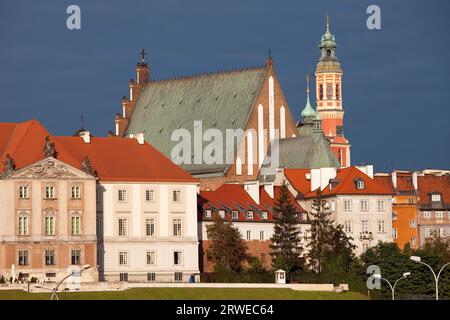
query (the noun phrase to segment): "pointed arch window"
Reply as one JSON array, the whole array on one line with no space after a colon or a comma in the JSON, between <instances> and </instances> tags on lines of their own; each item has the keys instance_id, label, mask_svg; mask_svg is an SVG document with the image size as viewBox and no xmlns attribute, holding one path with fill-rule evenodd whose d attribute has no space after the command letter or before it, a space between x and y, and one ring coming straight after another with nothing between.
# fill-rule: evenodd
<instances>
[{"instance_id":1,"label":"pointed arch window","mask_svg":"<svg viewBox=\"0 0 450 320\"><path fill-rule=\"evenodd\" d=\"M327 83L327 99L331 100L333 98L332 96L333 94L332 89L332 85L331 83Z\"/></svg>"}]
</instances>

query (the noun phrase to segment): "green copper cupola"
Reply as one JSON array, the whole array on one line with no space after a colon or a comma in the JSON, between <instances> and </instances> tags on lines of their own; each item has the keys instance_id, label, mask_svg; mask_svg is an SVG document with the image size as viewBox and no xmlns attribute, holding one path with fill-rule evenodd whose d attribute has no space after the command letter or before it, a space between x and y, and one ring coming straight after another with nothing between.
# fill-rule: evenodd
<instances>
[{"instance_id":1,"label":"green copper cupola","mask_svg":"<svg viewBox=\"0 0 450 320\"><path fill-rule=\"evenodd\" d=\"M330 26L329 17L327 14L326 21L326 32L322 35L319 47L321 50L321 54L320 61L335 60L337 60L336 53L336 49L337 45L336 44L334 35L330 32Z\"/></svg>"},{"instance_id":2,"label":"green copper cupola","mask_svg":"<svg viewBox=\"0 0 450 320\"><path fill-rule=\"evenodd\" d=\"M306 91L307 95L307 100L305 108L302 110L301 114L302 118L303 116L304 122L309 122L316 117L316 112L312 107L310 103L309 90L309 80L310 78L308 74L306 77L307 87Z\"/></svg>"}]
</instances>

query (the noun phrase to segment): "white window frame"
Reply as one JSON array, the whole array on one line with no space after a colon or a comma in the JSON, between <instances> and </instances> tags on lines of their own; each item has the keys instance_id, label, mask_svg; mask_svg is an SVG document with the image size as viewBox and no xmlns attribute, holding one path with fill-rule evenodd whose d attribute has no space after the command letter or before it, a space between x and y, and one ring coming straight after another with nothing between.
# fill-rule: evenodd
<instances>
[{"instance_id":1,"label":"white window frame","mask_svg":"<svg viewBox=\"0 0 450 320\"><path fill-rule=\"evenodd\" d=\"M18 217L18 235L21 236L28 236L29 234L29 217L27 214L21 213Z\"/></svg>"},{"instance_id":2,"label":"white window frame","mask_svg":"<svg viewBox=\"0 0 450 320\"><path fill-rule=\"evenodd\" d=\"M232 220L238 220L239 218L239 211L235 210L233 210L232 213Z\"/></svg>"},{"instance_id":3,"label":"white window frame","mask_svg":"<svg viewBox=\"0 0 450 320\"><path fill-rule=\"evenodd\" d=\"M172 233L174 237L182 237L183 235L183 228L182 223L183 225L183 219L181 218L173 218L172 223L172 225L173 233Z\"/></svg>"},{"instance_id":4,"label":"white window frame","mask_svg":"<svg viewBox=\"0 0 450 320\"><path fill-rule=\"evenodd\" d=\"M19 198L22 199L28 199L29 197L29 186L27 185L23 185L19 186Z\"/></svg>"},{"instance_id":5,"label":"white window frame","mask_svg":"<svg viewBox=\"0 0 450 320\"><path fill-rule=\"evenodd\" d=\"M172 202L177 203L181 202L182 200L182 191L180 190L172 190Z\"/></svg>"},{"instance_id":6,"label":"white window frame","mask_svg":"<svg viewBox=\"0 0 450 320\"><path fill-rule=\"evenodd\" d=\"M225 210L219 210L218 212L219 216L221 219L225 219L226 217L226 215Z\"/></svg>"},{"instance_id":7,"label":"white window frame","mask_svg":"<svg viewBox=\"0 0 450 320\"><path fill-rule=\"evenodd\" d=\"M81 234L81 219L80 215L76 214L71 216L71 235L74 236L80 236Z\"/></svg>"},{"instance_id":8,"label":"white window frame","mask_svg":"<svg viewBox=\"0 0 450 320\"><path fill-rule=\"evenodd\" d=\"M128 262L129 255L128 251L119 251L118 256L119 254L118 261L119 266L128 266L129 264L129 260Z\"/></svg>"},{"instance_id":9,"label":"white window frame","mask_svg":"<svg viewBox=\"0 0 450 320\"><path fill-rule=\"evenodd\" d=\"M415 219L411 219L410 221L409 219L409 227L412 228L416 228L417 226L416 220Z\"/></svg>"},{"instance_id":10,"label":"white window frame","mask_svg":"<svg viewBox=\"0 0 450 320\"><path fill-rule=\"evenodd\" d=\"M386 225L385 220L378 220L377 224L378 226L378 233L385 233L385 229Z\"/></svg>"},{"instance_id":11,"label":"white window frame","mask_svg":"<svg viewBox=\"0 0 450 320\"><path fill-rule=\"evenodd\" d=\"M209 219L208 220L212 219L212 210L208 209L207 208L204 212L204 215L205 219Z\"/></svg>"},{"instance_id":12,"label":"white window frame","mask_svg":"<svg viewBox=\"0 0 450 320\"><path fill-rule=\"evenodd\" d=\"M81 190L80 186L72 186L71 191L71 199L81 199Z\"/></svg>"},{"instance_id":13,"label":"white window frame","mask_svg":"<svg viewBox=\"0 0 450 320\"><path fill-rule=\"evenodd\" d=\"M174 252L173 250L173 265L176 266L182 266L184 263L184 256L183 251L179 250L175 250ZM178 263L176 263L175 255L178 254Z\"/></svg>"},{"instance_id":14,"label":"white window frame","mask_svg":"<svg viewBox=\"0 0 450 320\"><path fill-rule=\"evenodd\" d=\"M45 236L55 236L56 234L56 217L53 215L46 215L44 218Z\"/></svg>"},{"instance_id":15,"label":"white window frame","mask_svg":"<svg viewBox=\"0 0 450 320\"><path fill-rule=\"evenodd\" d=\"M145 218L145 233L146 237L154 237L156 234L156 219L154 218Z\"/></svg>"},{"instance_id":16,"label":"white window frame","mask_svg":"<svg viewBox=\"0 0 450 320\"><path fill-rule=\"evenodd\" d=\"M249 220L253 220L254 216L254 215L253 211L247 211L246 214L246 219Z\"/></svg>"},{"instance_id":17,"label":"white window frame","mask_svg":"<svg viewBox=\"0 0 450 320\"><path fill-rule=\"evenodd\" d=\"M251 230L247 230L246 233L246 240L249 241L251 240Z\"/></svg>"},{"instance_id":18,"label":"white window frame","mask_svg":"<svg viewBox=\"0 0 450 320\"><path fill-rule=\"evenodd\" d=\"M352 224L352 220L348 220L344 221L344 231L347 233L352 233L353 231Z\"/></svg>"},{"instance_id":19,"label":"white window frame","mask_svg":"<svg viewBox=\"0 0 450 320\"><path fill-rule=\"evenodd\" d=\"M121 203L126 203L128 198L128 194L127 189L118 189L117 192L117 201Z\"/></svg>"},{"instance_id":20,"label":"white window frame","mask_svg":"<svg viewBox=\"0 0 450 320\"><path fill-rule=\"evenodd\" d=\"M352 200L350 199L344 199L344 211L352 211Z\"/></svg>"},{"instance_id":21,"label":"white window frame","mask_svg":"<svg viewBox=\"0 0 450 320\"><path fill-rule=\"evenodd\" d=\"M268 218L268 213L266 211L262 211L264 212L261 212L261 219L263 220L267 220Z\"/></svg>"},{"instance_id":22,"label":"white window frame","mask_svg":"<svg viewBox=\"0 0 450 320\"><path fill-rule=\"evenodd\" d=\"M367 200L360 200L360 211L366 212L369 211L369 201ZM363 205L364 204L366 205Z\"/></svg>"},{"instance_id":23,"label":"white window frame","mask_svg":"<svg viewBox=\"0 0 450 320\"><path fill-rule=\"evenodd\" d=\"M260 232L260 241L265 241L265 233L262 229Z\"/></svg>"},{"instance_id":24,"label":"white window frame","mask_svg":"<svg viewBox=\"0 0 450 320\"><path fill-rule=\"evenodd\" d=\"M440 202L441 200L441 194L432 194L431 197L431 201L434 202Z\"/></svg>"},{"instance_id":25,"label":"white window frame","mask_svg":"<svg viewBox=\"0 0 450 320\"><path fill-rule=\"evenodd\" d=\"M55 187L53 186L45 186L45 199L55 199Z\"/></svg>"},{"instance_id":26,"label":"white window frame","mask_svg":"<svg viewBox=\"0 0 450 320\"><path fill-rule=\"evenodd\" d=\"M117 235L120 237L127 237L128 235L128 218L124 217L119 217L117 220Z\"/></svg>"},{"instance_id":27,"label":"white window frame","mask_svg":"<svg viewBox=\"0 0 450 320\"><path fill-rule=\"evenodd\" d=\"M378 212L382 212L386 211L386 209L385 200L377 200L377 208Z\"/></svg>"}]
</instances>

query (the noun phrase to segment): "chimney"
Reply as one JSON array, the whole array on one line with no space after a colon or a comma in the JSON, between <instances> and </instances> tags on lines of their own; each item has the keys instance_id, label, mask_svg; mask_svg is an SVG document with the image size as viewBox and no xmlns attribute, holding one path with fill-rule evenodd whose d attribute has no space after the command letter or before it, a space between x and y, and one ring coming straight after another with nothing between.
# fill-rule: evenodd
<instances>
[{"instance_id":1,"label":"chimney","mask_svg":"<svg viewBox=\"0 0 450 320\"><path fill-rule=\"evenodd\" d=\"M312 169L310 170L311 182L311 191L312 191L320 187L321 191L322 190L329 184L329 180L335 178L337 173L335 168L329 167L331 168L326 168Z\"/></svg>"},{"instance_id":2,"label":"chimney","mask_svg":"<svg viewBox=\"0 0 450 320\"><path fill-rule=\"evenodd\" d=\"M259 185L259 181L255 180L257 181L248 181L244 183L244 188L245 190L259 206L260 202L260 198Z\"/></svg>"},{"instance_id":3,"label":"chimney","mask_svg":"<svg viewBox=\"0 0 450 320\"><path fill-rule=\"evenodd\" d=\"M136 139L138 143L138 144L143 145L145 142L144 133L142 132L140 133L136 133L134 136Z\"/></svg>"},{"instance_id":4,"label":"chimney","mask_svg":"<svg viewBox=\"0 0 450 320\"><path fill-rule=\"evenodd\" d=\"M268 184L264 184L264 189L267 193L273 200L274 196L274 183L266 183Z\"/></svg>"},{"instance_id":5,"label":"chimney","mask_svg":"<svg viewBox=\"0 0 450 320\"><path fill-rule=\"evenodd\" d=\"M395 171L393 171L391 175L392 183L395 189L397 189L397 172Z\"/></svg>"},{"instance_id":6,"label":"chimney","mask_svg":"<svg viewBox=\"0 0 450 320\"><path fill-rule=\"evenodd\" d=\"M91 142L91 138L90 133L89 131L81 131L79 134L79 136L83 139L84 143L89 144Z\"/></svg>"},{"instance_id":7,"label":"chimney","mask_svg":"<svg viewBox=\"0 0 450 320\"><path fill-rule=\"evenodd\" d=\"M412 180L414 188L417 192L418 189L418 174L417 172L413 172L412 175Z\"/></svg>"}]
</instances>

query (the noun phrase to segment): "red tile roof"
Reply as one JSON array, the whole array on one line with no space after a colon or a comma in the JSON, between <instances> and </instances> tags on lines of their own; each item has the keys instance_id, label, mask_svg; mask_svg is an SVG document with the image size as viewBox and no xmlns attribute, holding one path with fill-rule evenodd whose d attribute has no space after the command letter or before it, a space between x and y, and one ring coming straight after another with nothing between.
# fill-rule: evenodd
<instances>
[{"instance_id":1,"label":"red tile roof","mask_svg":"<svg viewBox=\"0 0 450 320\"><path fill-rule=\"evenodd\" d=\"M284 169L284 174L287 179L292 186L299 192L304 195L310 192L310 180L306 178L307 173L309 176L310 172L310 169Z\"/></svg>"},{"instance_id":2,"label":"red tile roof","mask_svg":"<svg viewBox=\"0 0 450 320\"><path fill-rule=\"evenodd\" d=\"M140 145L135 138L103 138L91 137L90 143L85 143L81 137L54 137L36 120L26 122L14 124L6 123L0 123L0 132L2 136L0 140L0 160L3 165L7 154L11 155L15 162L18 170L44 158L43 148L45 136L50 136L50 140L54 143L58 159L76 168L81 168L82 159L87 155L93 168L97 173L98 178L103 181L138 182L192 182L197 184L198 180L172 162L156 149L147 143ZM3 133L8 136L8 138L4 138ZM4 171L1 165L0 172Z\"/></svg>"},{"instance_id":3,"label":"red tile roof","mask_svg":"<svg viewBox=\"0 0 450 320\"><path fill-rule=\"evenodd\" d=\"M384 185L385 187L390 189L394 193L414 193L415 191L412 178L412 172L397 172L397 189L393 186L391 174L385 175L375 175L375 181L380 184Z\"/></svg>"},{"instance_id":4,"label":"red tile roof","mask_svg":"<svg viewBox=\"0 0 450 320\"><path fill-rule=\"evenodd\" d=\"M214 191L201 191L198 198L199 212L199 220L204 220L203 214L203 210L208 209L214 212L213 217L218 214L218 210L225 210L227 220L231 220L231 211L239 211L239 217L237 221L247 221L246 216L247 211L254 211L253 221L273 221L273 210L276 200L280 193L280 187L275 187L274 192L275 197L271 198L264 188L260 187L260 202L258 205L249 194L245 190L243 185L235 184L224 184ZM291 204L296 208L298 212L305 212L290 193L289 192ZM259 212L267 212L268 216L268 220L262 220Z\"/></svg>"},{"instance_id":5,"label":"red tile roof","mask_svg":"<svg viewBox=\"0 0 450 320\"><path fill-rule=\"evenodd\" d=\"M338 182L331 190L329 184L322 192L322 196L327 196L343 194L368 195L375 194L379 195L382 194L388 195L393 194L393 190L383 183L379 183L364 173L356 167L345 168L337 169L337 175L333 180ZM306 179L305 172L298 169L292 169L290 170L285 170L285 174L295 189L303 194L305 198L315 197L317 190L310 191L311 181ZM357 189L355 182L358 179L362 179L365 184L365 189Z\"/></svg>"},{"instance_id":6,"label":"red tile roof","mask_svg":"<svg viewBox=\"0 0 450 320\"><path fill-rule=\"evenodd\" d=\"M429 174L423 175L418 175L418 186L420 198L420 204L428 204L431 202L430 197L430 193L438 192L442 194L442 201L446 204L450 204L450 175L443 175L441 176Z\"/></svg>"}]
</instances>

